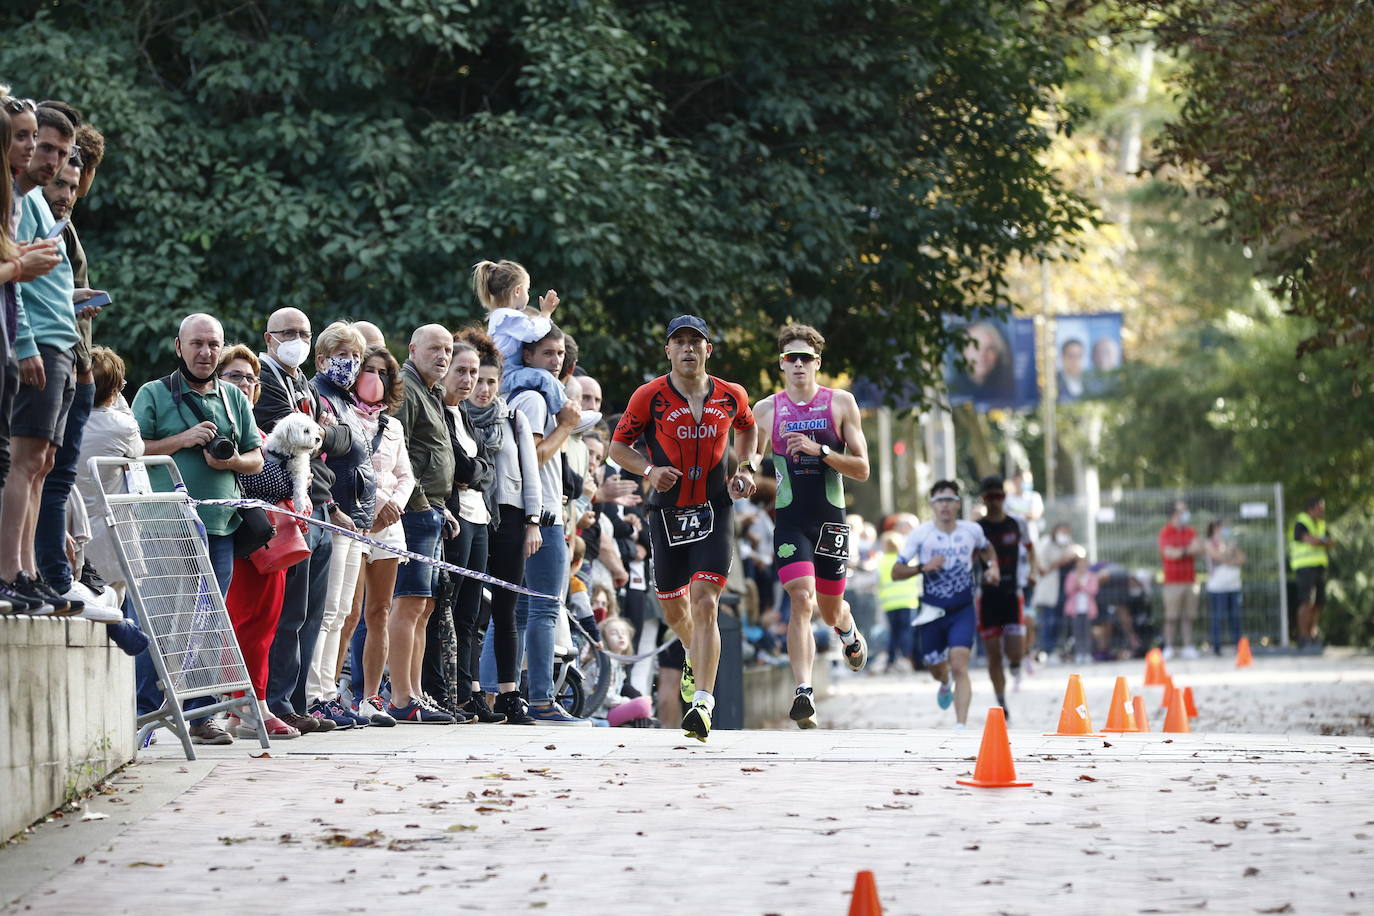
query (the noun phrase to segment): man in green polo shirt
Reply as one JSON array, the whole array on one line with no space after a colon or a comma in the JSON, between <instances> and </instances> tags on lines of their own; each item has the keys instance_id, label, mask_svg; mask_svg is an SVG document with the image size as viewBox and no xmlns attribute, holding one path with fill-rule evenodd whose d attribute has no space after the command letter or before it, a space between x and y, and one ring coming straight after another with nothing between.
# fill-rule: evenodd
<instances>
[{"instance_id":1,"label":"man in green polo shirt","mask_svg":"<svg viewBox=\"0 0 1374 916\"><path fill-rule=\"evenodd\" d=\"M263 468L261 441L249 402L236 386L220 382L216 374L224 339L221 322L206 314L191 314L182 321L175 343L178 369L165 379L156 379L141 386L131 406L141 431L146 455L170 455L177 466L189 496L198 499L237 498L240 494L236 474L258 474ZM209 555L222 596L228 592L233 569L233 533L240 521L236 509L202 506L197 510L205 527ZM163 701L152 663L146 652L136 659L139 714L157 709ZM230 744L233 738L210 718L191 720L191 741L200 744ZM234 445L234 454L221 460L205 448L220 434ZM154 489L171 490L170 474L158 468L149 475ZM211 704L211 698L203 697L185 701L187 711Z\"/></svg>"},{"instance_id":2,"label":"man in green polo shirt","mask_svg":"<svg viewBox=\"0 0 1374 916\"><path fill-rule=\"evenodd\" d=\"M192 314L182 321L175 345L179 369L166 379L156 379L141 386L131 407L141 430L147 455L171 455L192 499L233 499L240 495L236 474L257 474L263 467L260 438L248 400L236 386L221 383L215 375L224 341L220 322L207 314ZM233 568L233 533L240 521L236 509L202 506L197 509L206 529L209 553L222 595L227 592ZM236 449L232 456L220 460L205 448L219 434L229 439ZM171 489L170 475L163 472L150 475L154 488Z\"/></svg>"}]
</instances>

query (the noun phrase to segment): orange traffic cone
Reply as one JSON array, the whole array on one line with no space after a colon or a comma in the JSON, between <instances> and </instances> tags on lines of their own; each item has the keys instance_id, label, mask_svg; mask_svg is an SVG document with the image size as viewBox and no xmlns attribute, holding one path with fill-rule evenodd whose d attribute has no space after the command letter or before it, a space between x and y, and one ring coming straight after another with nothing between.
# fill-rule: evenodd
<instances>
[{"instance_id":1,"label":"orange traffic cone","mask_svg":"<svg viewBox=\"0 0 1374 916\"><path fill-rule=\"evenodd\" d=\"M1238 668L1247 667L1252 664L1252 656L1248 637L1242 636L1239 641L1237 647L1235 666Z\"/></svg>"},{"instance_id":2,"label":"orange traffic cone","mask_svg":"<svg viewBox=\"0 0 1374 916\"><path fill-rule=\"evenodd\" d=\"M1146 667L1144 683L1147 686L1156 686L1164 683L1167 676L1161 649L1153 648L1146 653Z\"/></svg>"},{"instance_id":3,"label":"orange traffic cone","mask_svg":"<svg viewBox=\"0 0 1374 916\"><path fill-rule=\"evenodd\" d=\"M1166 676L1164 683L1164 691L1160 707L1167 710L1171 702L1172 696L1175 690L1171 676Z\"/></svg>"},{"instance_id":4,"label":"orange traffic cone","mask_svg":"<svg viewBox=\"0 0 1374 916\"><path fill-rule=\"evenodd\" d=\"M1191 731L1184 701L1184 692L1180 690L1174 690L1172 695L1163 730L1165 732L1186 733Z\"/></svg>"},{"instance_id":5,"label":"orange traffic cone","mask_svg":"<svg viewBox=\"0 0 1374 916\"><path fill-rule=\"evenodd\" d=\"M1105 732L1125 733L1137 731L1134 714L1134 710L1125 676L1117 676L1112 698L1107 717L1107 724L1101 729Z\"/></svg>"},{"instance_id":6,"label":"orange traffic cone","mask_svg":"<svg viewBox=\"0 0 1374 916\"><path fill-rule=\"evenodd\" d=\"M857 873L849 910L849 916L881 916L882 909L876 888L875 878L872 871L864 870Z\"/></svg>"},{"instance_id":7,"label":"orange traffic cone","mask_svg":"<svg viewBox=\"0 0 1374 916\"><path fill-rule=\"evenodd\" d=\"M1190 719L1198 717L1198 712L1194 700L1193 688L1189 686L1182 689L1184 704L1187 715Z\"/></svg>"},{"instance_id":8,"label":"orange traffic cone","mask_svg":"<svg viewBox=\"0 0 1374 916\"><path fill-rule=\"evenodd\" d=\"M1134 696L1133 701L1136 729L1137 732L1150 732L1148 717L1145 707L1144 698L1140 696Z\"/></svg>"},{"instance_id":9,"label":"orange traffic cone","mask_svg":"<svg viewBox=\"0 0 1374 916\"><path fill-rule=\"evenodd\" d=\"M1000 707L990 707L973 776L971 780L955 780L958 784L982 788L1032 786L1030 782L1017 782L1006 727L1004 710Z\"/></svg>"},{"instance_id":10,"label":"orange traffic cone","mask_svg":"<svg viewBox=\"0 0 1374 916\"><path fill-rule=\"evenodd\" d=\"M1095 737L1083 687L1079 674L1070 674L1067 684L1057 731L1045 736Z\"/></svg>"}]
</instances>

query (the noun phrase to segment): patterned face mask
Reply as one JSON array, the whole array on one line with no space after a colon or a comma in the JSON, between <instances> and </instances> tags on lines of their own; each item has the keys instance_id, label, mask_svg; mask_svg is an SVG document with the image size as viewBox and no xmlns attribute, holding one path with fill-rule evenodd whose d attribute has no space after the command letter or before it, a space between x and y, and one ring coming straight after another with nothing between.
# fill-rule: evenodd
<instances>
[{"instance_id":1,"label":"patterned face mask","mask_svg":"<svg viewBox=\"0 0 1374 916\"><path fill-rule=\"evenodd\" d=\"M359 373L361 366L361 360L353 357L330 356L323 373L326 378L343 389L351 389Z\"/></svg>"}]
</instances>

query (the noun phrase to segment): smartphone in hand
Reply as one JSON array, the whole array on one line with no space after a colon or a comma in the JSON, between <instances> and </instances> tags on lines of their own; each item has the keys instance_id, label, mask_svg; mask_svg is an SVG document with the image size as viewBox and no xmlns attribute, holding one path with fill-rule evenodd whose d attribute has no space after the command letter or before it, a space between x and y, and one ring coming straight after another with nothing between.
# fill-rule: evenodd
<instances>
[{"instance_id":1,"label":"smartphone in hand","mask_svg":"<svg viewBox=\"0 0 1374 916\"><path fill-rule=\"evenodd\" d=\"M74 303L74 310L79 313L87 308L93 308L102 309L111 304L111 296L107 293L99 293L91 297L80 302Z\"/></svg>"},{"instance_id":2,"label":"smartphone in hand","mask_svg":"<svg viewBox=\"0 0 1374 916\"><path fill-rule=\"evenodd\" d=\"M69 223L69 219L63 219L56 222L45 238L49 240L57 238L64 230Z\"/></svg>"}]
</instances>

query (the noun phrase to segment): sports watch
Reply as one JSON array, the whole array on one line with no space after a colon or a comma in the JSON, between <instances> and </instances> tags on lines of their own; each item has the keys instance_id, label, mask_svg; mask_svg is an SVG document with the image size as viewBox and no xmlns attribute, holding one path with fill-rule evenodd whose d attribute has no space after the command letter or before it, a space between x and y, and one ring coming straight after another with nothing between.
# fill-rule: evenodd
<instances>
[{"instance_id":1,"label":"sports watch","mask_svg":"<svg viewBox=\"0 0 1374 916\"><path fill-rule=\"evenodd\" d=\"M820 444L819 458L823 461L833 453L833 450L826 444Z\"/></svg>"}]
</instances>

